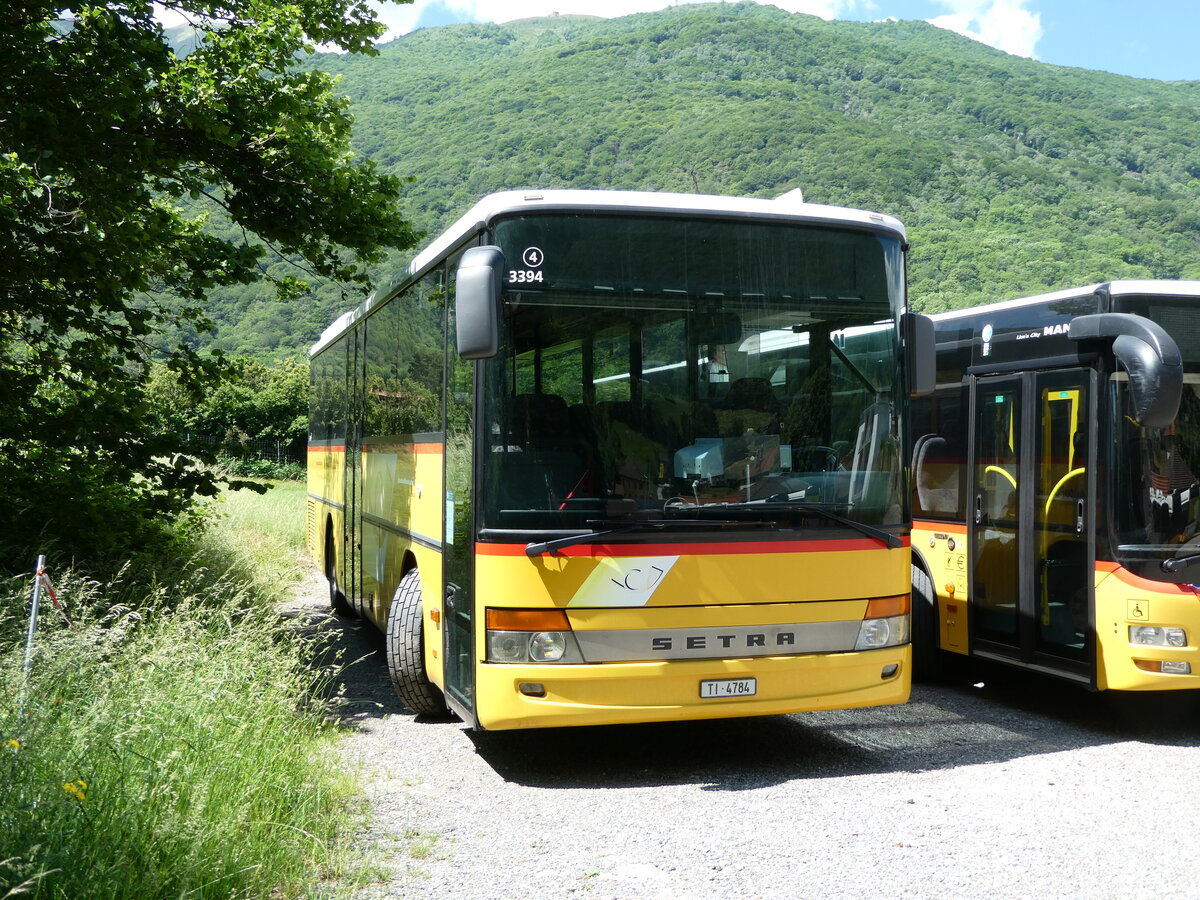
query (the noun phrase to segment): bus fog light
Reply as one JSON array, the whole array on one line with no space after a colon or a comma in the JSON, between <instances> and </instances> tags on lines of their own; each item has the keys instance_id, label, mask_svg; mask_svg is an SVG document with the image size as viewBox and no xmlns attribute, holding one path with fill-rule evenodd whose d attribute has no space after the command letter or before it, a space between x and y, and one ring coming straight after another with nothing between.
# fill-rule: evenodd
<instances>
[{"instance_id":1,"label":"bus fog light","mask_svg":"<svg viewBox=\"0 0 1200 900\"><path fill-rule=\"evenodd\" d=\"M526 662L529 643L529 634L521 632L512 632L490 631L488 635L488 660L492 662Z\"/></svg>"},{"instance_id":2,"label":"bus fog light","mask_svg":"<svg viewBox=\"0 0 1200 900\"><path fill-rule=\"evenodd\" d=\"M1191 674L1190 663L1186 662L1163 660L1161 666L1162 673L1177 674Z\"/></svg>"},{"instance_id":3,"label":"bus fog light","mask_svg":"<svg viewBox=\"0 0 1200 900\"><path fill-rule=\"evenodd\" d=\"M567 649L567 638L562 632L539 632L532 635L529 640L529 655L531 660L535 662L556 662L563 658Z\"/></svg>"}]
</instances>

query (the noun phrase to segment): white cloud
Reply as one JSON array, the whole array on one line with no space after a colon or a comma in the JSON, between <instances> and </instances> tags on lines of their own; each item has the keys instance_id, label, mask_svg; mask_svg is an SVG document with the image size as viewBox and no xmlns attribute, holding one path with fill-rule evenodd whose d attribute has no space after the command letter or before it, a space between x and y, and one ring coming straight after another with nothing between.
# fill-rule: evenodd
<instances>
[{"instance_id":1,"label":"white cloud","mask_svg":"<svg viewBox=\"0 0 1200 900\"><path fill-rule=\"evenodd\" d=\"M928 20L930 24L955 32L1014 55L1036 59L1036 47L1043 34L1039 13L1025 9L1030 0L939 0L942 4L950 8L951 13Z\"/></svg>"}]
</instances>

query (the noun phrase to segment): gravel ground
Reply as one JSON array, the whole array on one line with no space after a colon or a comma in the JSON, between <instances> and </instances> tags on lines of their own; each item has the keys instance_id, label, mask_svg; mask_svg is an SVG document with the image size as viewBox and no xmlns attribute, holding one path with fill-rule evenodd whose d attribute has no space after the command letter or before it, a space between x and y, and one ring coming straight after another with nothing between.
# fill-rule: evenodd
<instances>
[{"instance_id":1,"label":"gravel ground","mask_svg":"<svg viewBox=\"0 0 1200 900\"><path fill-rule=\"evenodd\" d=\"M363 766L373 820L361 842L389 879L361 893L361 899L435 897L475 900L542 898L1012 898L1045 897L1130 898L1200 897L1200 856L1196 848L1200 798L1200 711L1176 697L1138 715L1112 698L1002 670L977 670L958 684L916 687L907 706L710 722L474 734L457 721L415 718L395 698L387 678L381 640L369 626L329 617L324 582L314 577L298 594L294 612L323 630L345 654L346 721L351 727L338 764Z\"/></svg>"}]
</instances>

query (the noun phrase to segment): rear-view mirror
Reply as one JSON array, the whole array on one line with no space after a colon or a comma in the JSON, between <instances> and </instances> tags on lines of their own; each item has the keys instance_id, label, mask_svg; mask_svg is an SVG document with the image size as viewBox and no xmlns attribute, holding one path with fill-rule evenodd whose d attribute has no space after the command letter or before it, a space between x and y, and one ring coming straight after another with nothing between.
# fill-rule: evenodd
<instances>
[{"instance_id":1,"label":"rear-view mirror","mask_svg":"<svg viewBox=\"0 0 1200 900\"><path fill-rule=\"evenodd\" d=\"M468 249L463 255L458 266L455 293L456 345L459 356L464 359L480 359L494 357L498 351L502 275L505 267L504 256L497 246L482 246Z\"/></svg>"}]
</instances>

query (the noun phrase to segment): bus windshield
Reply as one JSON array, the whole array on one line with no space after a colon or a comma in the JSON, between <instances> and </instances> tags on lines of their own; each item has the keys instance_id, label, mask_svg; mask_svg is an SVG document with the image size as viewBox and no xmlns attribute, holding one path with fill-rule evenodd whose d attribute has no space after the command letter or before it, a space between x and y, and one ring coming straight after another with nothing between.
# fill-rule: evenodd
<instances>
[{"instance_id":1,"label":"bus windshield","mask_svg":"<svg viewBox=\"0 0 1200 900\"><path fill-rule=\"evenodd\" d=\"M1116 462L1111 471L1116 499L1117 559L1145 577L1192 582L1199 577L1194 567L1180 569L1178 576L1164 575L1159 563L1164 559L1200 553L1200 404L1200 324L1196 317L1196 297L1137 296L1114 298L1116 311L1135 313L1159 323L1177 343L1184 360L1184 384L1178 416L1171 425L1161 429L1143 427L1135 421L1130 404L1127 376L1121 371L1113 377L1113 399L1115 404L1114 457Z\"/></svg>"},{"instance_id":2,"label":"bus windshield","mask_svg":"<svg viewBox=\"0 0 1200 900\"><path fill-rule=\"evenodd\" d=\"M586 530L626 520L700 520L828 525L826 512L866 524L900 524L904 518L897 431L901 411L897 362L897 312L904 297L901 241L886 234L810 225L646 215L544 213L503 219L495 225L494 239L507 263L500 353L485 363L483 405L479 416L484 528L523 531Z\"/></svg>"}]
</instances>

